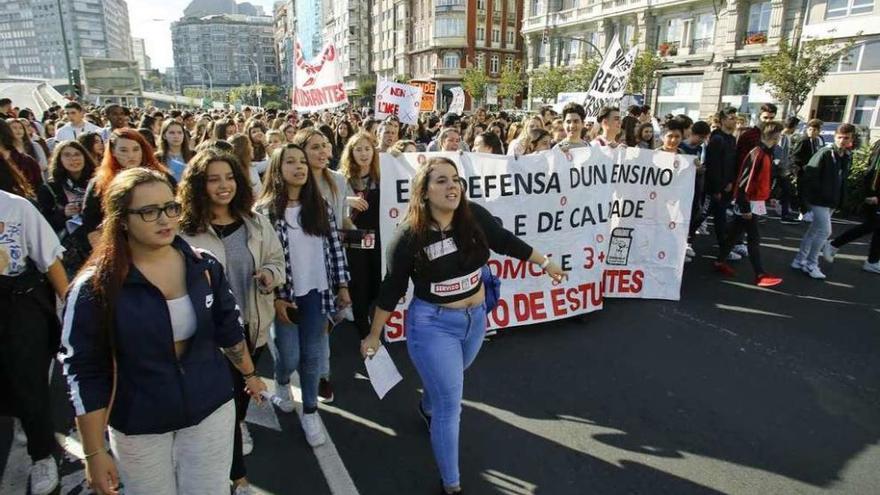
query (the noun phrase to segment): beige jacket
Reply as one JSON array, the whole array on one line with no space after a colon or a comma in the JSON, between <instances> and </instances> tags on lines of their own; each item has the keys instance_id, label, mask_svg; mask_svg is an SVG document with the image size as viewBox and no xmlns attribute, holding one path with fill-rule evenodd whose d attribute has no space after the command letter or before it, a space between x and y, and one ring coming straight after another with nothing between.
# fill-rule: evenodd
<instances>
[{"instance_id":1,"label":"beige jacket","mask_svg":"<svg viewBox=\"0 0 880 495\"><path fill-rule=\"evenodd\" d=\"M264 294L257 289L257 285L253 284L247 297L249 301L238 301L241 310L249 331L248 339L257 348L267 344L268 330L275 318L274 301L274 288L285 283L285 261L281 244L269 219L257 212L252 218L243 218L248 234L248 247L254 260L255 269L266 269L272 273L274 281L270 293ZM205 231L192 236L181 232L181 237L194 246L211 252L225 268L227 262L223 242L210 227Z\"/></svg>"}]
</instances>

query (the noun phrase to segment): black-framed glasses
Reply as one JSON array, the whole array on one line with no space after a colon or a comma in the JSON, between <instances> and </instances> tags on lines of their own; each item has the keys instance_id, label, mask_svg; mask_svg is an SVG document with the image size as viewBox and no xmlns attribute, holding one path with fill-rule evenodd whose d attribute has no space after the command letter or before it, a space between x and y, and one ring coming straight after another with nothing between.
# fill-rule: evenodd
<instances>
[{"instance_id":1,"label":"black-framed glasses","mask_svg":"<svg viewBox=\"0 0 880 495\"><path fill-rule=\"evenodd\" d=\"M144 222L156 222L159 218L161 213L164 213L167 218L175 218L179 217L182 211L182 207L180 203L176 202L171 202L162 207L156 206L149 206L138 209L129 209L125 211L129 214L138 214Z\"/></svg>"}]
</instances>

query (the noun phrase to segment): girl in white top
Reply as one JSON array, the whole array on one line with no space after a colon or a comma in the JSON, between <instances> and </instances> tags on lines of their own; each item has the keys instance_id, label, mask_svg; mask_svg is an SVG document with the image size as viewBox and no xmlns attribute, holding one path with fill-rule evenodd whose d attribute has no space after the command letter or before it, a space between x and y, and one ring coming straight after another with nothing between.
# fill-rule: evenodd
<instances>
[{"instance_id":1,"label":"girl in white top","mask_svg":"<svg viewBox=\"0 0 880 495\"><path fill-rule=\"evenodd\" d=\"M519 136L513 141L510 144L507 151L507 156L519 156L525 154L526 143L528 143L531 130L536 129L543 129L545 124L540 115L534 115L528 119L523 127L520 131Z\"/></svg>"}]
</instances>

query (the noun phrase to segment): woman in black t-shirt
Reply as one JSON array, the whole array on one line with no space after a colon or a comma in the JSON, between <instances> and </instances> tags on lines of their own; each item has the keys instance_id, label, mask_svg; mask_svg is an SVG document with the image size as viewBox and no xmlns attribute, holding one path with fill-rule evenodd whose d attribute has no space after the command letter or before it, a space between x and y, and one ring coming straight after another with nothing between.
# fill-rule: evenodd
<instances>
[{"instance_id":1,"label":"woman in black t-shirt","mask_svg":"<svg viewBox=\"0 0 880 495\"><path fill-rule=\"evenodd\" d=\"M366 337L370 332L369 317L369 309L378 295L381 281L381 247L379 235L379 154L373 137L365 132L358 132L349 140L342 153L340 171L344 176L355 195L347 198L348 215L356 229L345 231L344 242L352 280L350 287L353 306L353 317L361 338Z\"/></svg>"},{"instance_id":2,"label":"woman in black t-shirt","mask_svg":"<svg viewBox=\"0 0 880 495\"><path fill-rule=\"evenodd\" d=\"M380 334L400 298L405 294L410 278L414 285L414 296L406 315L407 347L411 358L421 377L425 391L419 409L430 428L432 446L446 494L461 492L458 463L459 427L464 371L474 360L483 340L486 327L485 291L482 282L482 270L489 258L490 251L539 264L555 280L561 280L565 274L558 265L502 227L486 209L463 198L462 182L455 164L449 158L430 158L417 172L412 182L412 192L406 217L388 246L387 273L382 283L369 335L361 342L361 352L366 357L375 353L380 344Z\"/></svg>"}]
</instances>

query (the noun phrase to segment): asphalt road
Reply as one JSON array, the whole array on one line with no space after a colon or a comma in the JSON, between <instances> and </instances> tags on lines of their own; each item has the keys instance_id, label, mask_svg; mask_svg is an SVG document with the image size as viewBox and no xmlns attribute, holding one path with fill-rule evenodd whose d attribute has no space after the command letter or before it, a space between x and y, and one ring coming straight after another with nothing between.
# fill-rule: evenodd
<instances>
[{"instance_id":1,"label":"asphalt road","mask_svg":"<svg viewBox=\"0 0 880 495\"><path fill-rule=\"evenodd\" d=\"M469 494L809 494L813 493L866 494L880 492L880 389L880 323L879 276L860 271L868 241L844 247L822 283L787 268L805 227L780 225L773 219L762 225L765 266L785 277L785 284L773 289L755 288L747 261L737 263L741 275L731 280L720 279L710 268L711 238L703 236L697 242L698 259L686 268L681 302L607 300L605 309L587 317L511 330L486 344L466 377L461 446L462 481ZM363 377L353 328L333 336L333 371L338 399L321 413L335 448L312 451L306 444L295 414L264 414L251 427L256 447L247 460L252 483L266 493L291 494L357 493L374 495L437 493L439 482L426 431L415 411L420 384L402 343L388 346L405 379L380 402ZM6 459L11 440L9 421L0 421L0 466L7 465L4 483L22 467ZM77 463L66 461L62 468L67 484L64 493L82 493ZM59 433L67 433L72 422L59 385L55 406ZM269 359L263 359L261 370L270 377ZM2 493L25 493L20 486Z\"/></svg>"}]
</instances>

